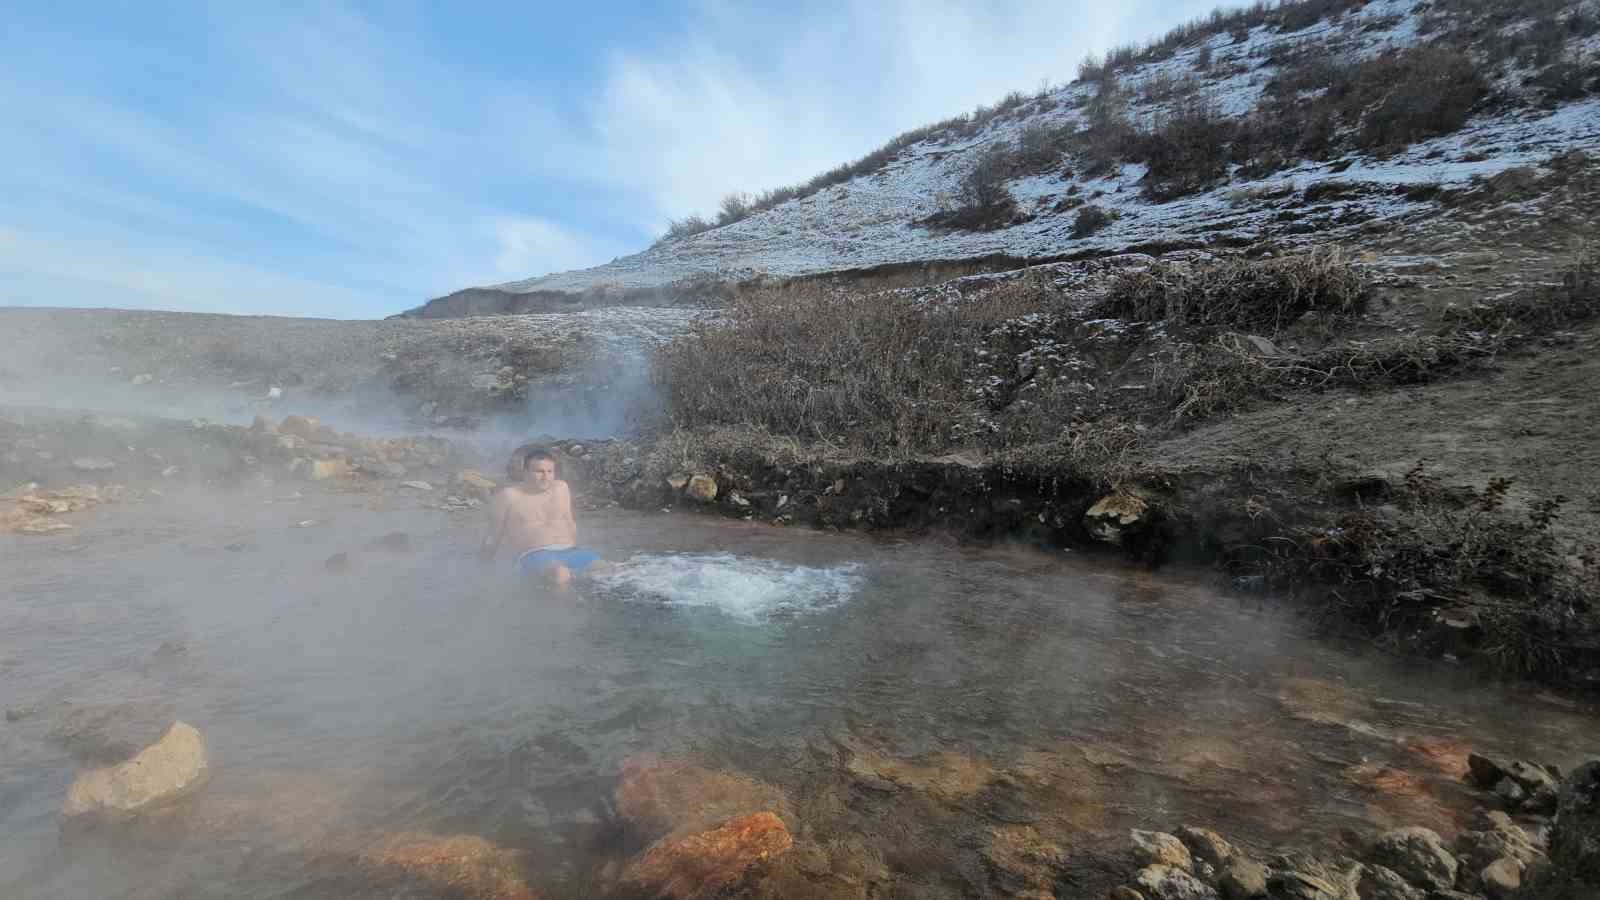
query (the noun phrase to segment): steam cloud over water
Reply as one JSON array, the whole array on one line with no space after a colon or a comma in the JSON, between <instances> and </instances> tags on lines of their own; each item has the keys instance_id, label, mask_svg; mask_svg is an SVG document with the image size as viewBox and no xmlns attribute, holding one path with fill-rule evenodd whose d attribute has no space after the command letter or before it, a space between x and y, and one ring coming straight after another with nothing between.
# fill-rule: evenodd
<instances>
[{"instance_id":1,"label":"steam cloud over water","mask_svg":"<svg viewBox=\"0 0 1600 900\"><path fill-rule=\"evenodd\" d=\"M827 567L792 565L764 559L740 558L728 553L709 554L647 554L634 556L615 572L597 579L603 586L617 591L629 600L662 603L673 606L713 608L744 622L754 624L779 615L812 612L843 605L856 594L864 580L856 563Z\"/></svg>"}]
</instances>

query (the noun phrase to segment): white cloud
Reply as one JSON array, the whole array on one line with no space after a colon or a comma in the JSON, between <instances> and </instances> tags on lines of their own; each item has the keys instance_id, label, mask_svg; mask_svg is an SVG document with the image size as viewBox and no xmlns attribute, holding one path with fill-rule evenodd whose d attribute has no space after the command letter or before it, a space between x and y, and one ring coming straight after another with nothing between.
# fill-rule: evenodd
<instances>
[{"instance_id":1,"label":"white cloud","mask_svg":"<svg viewBox=\"0 0 1600 900\"><path fill-rule=\"evenodd\" d=\"M509 279L525 277L529 271L559 272L600 262L594 256L594 242L555 223L536 219L506 218L493 223L492 230L499 249L495 261L498 272Z\"/></svg>"}]
</instances>

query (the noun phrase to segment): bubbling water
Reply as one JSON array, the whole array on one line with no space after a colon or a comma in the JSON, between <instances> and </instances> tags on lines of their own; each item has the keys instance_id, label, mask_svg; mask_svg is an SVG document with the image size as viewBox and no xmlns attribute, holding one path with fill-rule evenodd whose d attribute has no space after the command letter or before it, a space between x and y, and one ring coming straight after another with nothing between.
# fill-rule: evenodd
<instances>
[{"instance_id":1,"label":"bubbling water","mask_svg":"<svg viewBox=\"0 0 1600 900\"><path fill-rule=\"evenodd\" d=\"M670 606L713 608L741 622L756 624L777 616L806 613L837 607L851 600L864 582L857 563L823 567L787 564L772 560L739 557L729 553L687 554L638 554L612 571L596 578L597 584L628 601L661 603Z\"/></svg>"}]
</instances>

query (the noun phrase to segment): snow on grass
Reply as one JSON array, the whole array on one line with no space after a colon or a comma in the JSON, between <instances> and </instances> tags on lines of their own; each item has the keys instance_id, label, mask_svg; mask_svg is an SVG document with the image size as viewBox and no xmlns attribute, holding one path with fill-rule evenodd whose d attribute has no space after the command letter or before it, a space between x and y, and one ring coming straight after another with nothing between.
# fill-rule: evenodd
<instances>
[{"instance_id":1,"label":"snow on grass","mask_svg":"<svg viewBox=\"0 0 1600 900\"><path fill-rule=\"evenodd\" d=\"M1536 165L1566 150L1600 151L1600 101L1569 104L1547 113L1527 110L1474 118L1457 134L1421 143L1387 159L1356 155L1325 163L1305 163L1258 181L1230 181L1210 191L1158 205L1141 196L1142 166L1126 165L1100 179L1078 179L1060 171L1015 179L1008 185L1031 221L991 232L933 231L912 223L958 203L959 183L980 153L995 141L1014 141L1028 125L1079 126L1081 105L1095 90L1087 84L1071 84L1048 93L1044 110L1033 100L1022 105L1023 114L997 117L977 134L943 141L931 139L907 148L882 170L786 203L736 223L663 244L602 266L498 285L509 291L557 290L582 291L607 282L624 287L657 287L702 274L738 279L764 275L786 277L925 260L951 260L1001 254L1022 258L1044 258L1149 245L1207 245L1219 239L1294 241L1294 232L1277 224L1286 210L1320 241L1348 236L1367 222L1442 215L1435 204L1400 197L1395 188L1411 185L1458 185L1514 167ZM1142 101L1139 89L1155 78L1203 77L1205 96L1230 116L1253 109L1275 69L1265 63L1276 48L1322 39L1337 40L1342 51L1362 58L1418 41L1419 0L1377 0L1334 21L1283 34L1262 25L1237 44L1225 33L1207 38L1213 57L1210 72L1196 72L1199 43L1120 77L1132 101L1129 118L1145 124L1167 112L1167 104ZM1330 179L1366 187L1351 197L1305 209L1303 202L1273 196L1269 188L1289 179L1300 190ZM1075 209L1054 210L1074 186L1083 201L1115 212L1119 217L1103 230L1079 240L1072 237Z\"/></svg>"}]
</instances>

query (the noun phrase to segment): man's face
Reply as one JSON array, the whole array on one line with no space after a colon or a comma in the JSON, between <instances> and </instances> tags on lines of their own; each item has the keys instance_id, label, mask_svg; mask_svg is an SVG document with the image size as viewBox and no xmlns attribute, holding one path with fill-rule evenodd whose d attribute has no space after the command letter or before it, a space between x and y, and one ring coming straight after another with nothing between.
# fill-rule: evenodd
<instances>
[{"instance_id":1,"label":"man's face","mask_svg":"<svg viewBox=\"0 0 1600 900\"><path fill-rule=\"evenodd\" d=\"M524 477L525 483L533 492L542 492L549 489L555 480L555 465L553 461L548 459L533 459L526 464Z\"/></svg>"}]
</instances>

